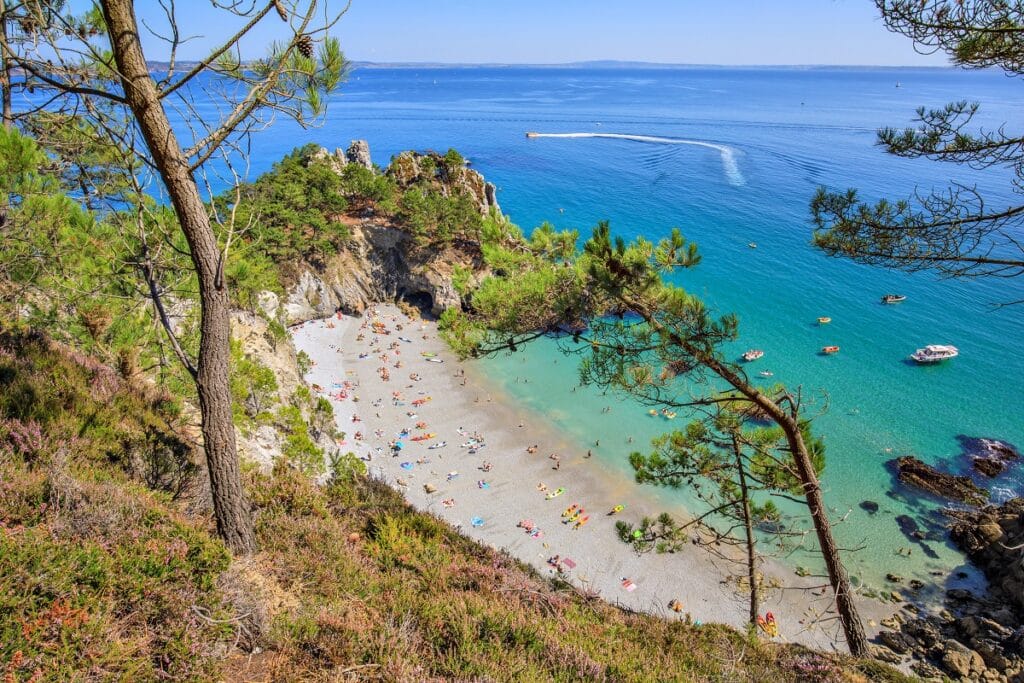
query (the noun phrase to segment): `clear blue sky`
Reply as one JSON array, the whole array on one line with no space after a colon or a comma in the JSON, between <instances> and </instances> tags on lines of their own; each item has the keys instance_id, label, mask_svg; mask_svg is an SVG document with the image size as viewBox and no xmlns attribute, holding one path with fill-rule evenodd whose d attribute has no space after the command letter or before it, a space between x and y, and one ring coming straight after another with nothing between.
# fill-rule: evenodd
<instances>
[{"instance_id":1,"label":"clear blue sky","mask_svg":"<svg viewBox=\"0 0 1024 683\"><path fill-rule=\"evenodd\" d=\"M797 64L946 65L945 55L922 56L914 52L909 40L886 31L871 0L519 0L353 0L350 12L334 30L350 60L383 61L546 63L607 59L699 64ZM208 0L177 0L183 34L198 36L179 51L182 59L201 57L217 37L225 37L234 25ZM245 57L259 56L266 42L285 37L284 26L272 12L244 46ZM163 19L157 0L138 0L136 10L154 26ZM147 52L151 60L166 57L166 47L150 39ZM344 5L338 0L326 0L335 11Z\"/></svg>"}]
</instances>

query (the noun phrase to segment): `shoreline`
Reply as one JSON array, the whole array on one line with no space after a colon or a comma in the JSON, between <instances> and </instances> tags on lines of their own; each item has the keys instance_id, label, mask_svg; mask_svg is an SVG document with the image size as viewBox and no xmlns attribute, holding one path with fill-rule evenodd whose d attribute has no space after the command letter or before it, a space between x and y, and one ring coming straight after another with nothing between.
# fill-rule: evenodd
<instances>
[{"instance_id":1,"label":"shoreline","mask_svg":"<svg viewBox=\"0 0 1024 683\"><path fill-rule=\"evenodd\" d=\"M411 320L391 304L379 304L360 316L311 321L290 329L295 345L315 362L305 380L319 385L334 407L339 430L347 433L340 446L367 460L368 472L400 490L411 505L447 521L473 540L504 550L550 577L556 574L548 558L571 559L573 568L564 565L559 577L620 607L673 619L688 618L746 629L749 609L747 597L725 578L741 572L697 546L672 554L637 554L618 540L614 524L620 517L606 514L616 505L627 506L620 516L630 522L664 510L629 479L588 459L582 449L496 387L473 364L459 362L437 335L436 322ZM781 640L823 649L845 649L832 605L830 586L821 593L822 577L800 577L777 561L765 557L760 566L766 582L760 610L775 613ZM869 636L880 630L877 624L899 607L864 598L858 602ZM561 513L574 503L584 506L590 519L579 529L562 522ZM395 457L389 446L404 426L412 430ZM534 537L517 524L527 519L542 530L542 538ZM482 434L485 445L470 454L470 435ZM374 334L369 323L375 316L390 334ZM413 442L411 436L435 434L430 440ZM429 362L420 353L434 354L442 363ZM668 606L677 599L683 606L678 614ZM551 500L545 496L561 487L566 491ZM391 379L381 380L380 367L387 367ZM414 408L412 402L429 397L428 401ZM401 392L397 406L392 392ZM446 441L444 448L428 448Z\"/></svg>"}]
</instances>

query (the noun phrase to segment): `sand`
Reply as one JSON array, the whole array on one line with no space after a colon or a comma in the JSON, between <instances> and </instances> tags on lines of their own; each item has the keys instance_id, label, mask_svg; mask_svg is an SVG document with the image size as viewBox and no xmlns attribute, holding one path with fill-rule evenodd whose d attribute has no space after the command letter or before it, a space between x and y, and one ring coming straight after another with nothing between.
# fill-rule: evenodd
<instances>
[{"instance_id":1,"label":"sand","mask_svg":"<svg viewBox=\"0 0 1024 683\"><path fill-rule=\"evenodd\" d=\"M503 550L553 576L557 570L547 563L551 557L570 558L575 568L562 564L564 579L617 605L670 618L723 623L744 629L749 609L746 595L725 578L743 573L743 568L720 559L704 547L694 546L673 554L637 554L617 538L614 523L619 519L634 522L664 510L638 493L638 487L620 475L606 472L580 448L500 393L468 362L460 363L438 337L435 322L410 319L392 305L379 305L361 319L345 316L298 325L291 330L297 350L304 351L315 362L306 379L332 401L339 429L347 434L341 446L367 460L368 472L400 490L413 506L438 516L479 542ZM772 611L779 623L779 639L824 649L845 649L824 578L796 577L790 569L768 560L761 568L767 580L787 587L766 589L761 612ZM860 603L863 619L876 622L893 611L893 606L864 598ZM590 519L580 529L563 522L562 512L573 504L582 505ZM404 428L410 432L396 456L389 446ZM536 537L517 525L525 519L543 532ZM375 334L371 321L383 323L390 334ZM482 437L484 447L473 449L473 435ZM606 514L621 503L626 509L614 516ZM668 607L676 599L683 605L680 613ZM442 363L430 362L421 353L434 354ZM411 438L434 433L429 440L412 442ZM549 500L547 495L561 487L565 492ZM380 368L386 367L391 378L382 381ZM399 406L393 399L393 392L400 392Z\"/></svg>"}]
</instances>

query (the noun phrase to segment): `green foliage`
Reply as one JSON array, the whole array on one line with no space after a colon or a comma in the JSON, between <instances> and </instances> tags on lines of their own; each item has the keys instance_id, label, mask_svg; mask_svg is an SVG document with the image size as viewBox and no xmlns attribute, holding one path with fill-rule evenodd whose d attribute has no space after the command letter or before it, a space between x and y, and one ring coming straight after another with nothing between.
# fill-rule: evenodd
<instances>
[{"instance_id":1,"label":"green foliage","mask_svg":"<svg viewBox=\"0 0 1024 683\"><path fill-rule=\"evenodd\" d=\"M232 207L236 208L236 226L249 226L242 239L253 247L241 256L242 261L256 253L263 255L269 265L259 270L272 270L274 265L304 259L319 263L339 251L349 236L349 230L342 218L349 205L342 195L342 180L327 163L312 159L311 155L317 148L314 144L294 150L253 183L241 186L238 201L232 191L218 197L216 208L226 216Z\"/></svg>"},{"instance_id":2,"label":"green foliage","mask_svg":"<svg viewBox=\"0 0 1024 683\"><path fill-rule=\"evenodd\" d=\"M309 427L299 408L293 405L284 405L279 408L276 420L282 432L286 434L285 441L282 447L282 456L285 462L309 476L317 476L323 473L325 468L324 453L316 444L311 437Z\"/></svg>"},{"instance_id":3,"label":"green foliage","mask_svg":"<svg viewBox=\"0 0 1024 683\"><path fill-rule=\"evenodd\" d=\"M358 164L348 164L342 169L340 191L343 197L352 205L363 207L373 205L377 210L387 214L395 213L396 209L397 187L393 178L383 174L378 174Z\"/></svg>"},{"instance_id":4,"label":"green foliage","mask_svg":"<svg viewBox=\"0 0 1024 683\"><path fill-rule=\"evenodd\" d=\"M271 369L243 353L241 343L235 339L231 341L231 388L233 401L232 406L235 424L244 427L269 423L273 416L272 409L276 401L276 394L278 387L275 375Z\"/></svg>"},{"instance_id":5,"label":"green foliage","mask_svg":"<svg viewBox=\"0 0 1024 683\"><path fill-rule=\"evenodd\" d=\"M305 351L299 350L296 356L296 361L299 372L303 377L309 373L312 368L312 360L308 354Z\"/></svg>"},{"instance_id":6,"label":"green foliage","mask_svg":"<svg viewBox=\"0 0 1024 683\"><path fill-rule=\"evenodd\" d=\"M469 293L473 273L471 269L461 264L455 263L452 268L451 280L455 291L461 295L465 295Z\"/></svg>"}]
</instances>

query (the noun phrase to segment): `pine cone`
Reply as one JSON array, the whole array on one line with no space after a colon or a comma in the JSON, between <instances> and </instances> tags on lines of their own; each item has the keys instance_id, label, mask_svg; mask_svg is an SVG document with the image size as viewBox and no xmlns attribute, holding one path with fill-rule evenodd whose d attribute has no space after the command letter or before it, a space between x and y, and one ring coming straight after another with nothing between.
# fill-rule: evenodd
<instances>
[{"instance_id":1,"label":"pine cone","mask_svg":"<svg viewBox=\"0 0 1024 683\"><path fill-rule=\"evenodd\" d=\"M313 57L313 42L310 36L304 34L297 37L296 42L296 47L301 54L308 59Z\"/></svg>"},{"instance_id":2,"label":"pine cone","mask_svg":"<svg viewBox=\"0 0 1024 683\"><path fill-rule=\"evenodd\" d=\"M273 0L274 7L282 21L287 22L288 20L288 15L281 1L282 0Z\"/></svg>"}]
</instances>

